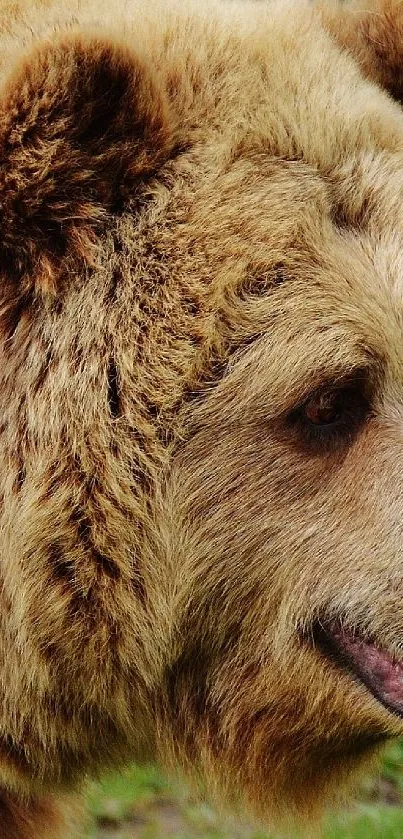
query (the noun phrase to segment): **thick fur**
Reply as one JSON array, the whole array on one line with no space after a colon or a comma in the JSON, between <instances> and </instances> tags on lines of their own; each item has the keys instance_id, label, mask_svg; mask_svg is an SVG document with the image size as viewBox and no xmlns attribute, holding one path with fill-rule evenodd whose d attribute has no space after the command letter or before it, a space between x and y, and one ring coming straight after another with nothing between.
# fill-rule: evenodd
<instances>
[{"instance_id":1,"label":"thick fur","mask_svg":"<svg viewBox=\"0 0 403 839\"><path fill-rule=\"evenodd\" d=\"M379 744L403 731L402 721L311 643L314 623L337 617L398 656L403 648L403 432L403 110L403 5L397 0L368 0L367 4L212 3L203 7L171 2L1 2L0 13L0 272L1 509L0 518L0 723L1 837L15 839L63 835L64 790L77 788L84 775L145 756L180 765L234 805L240 800L272 824L290 814L308 817L370 761ZM326 440L301 426L301 409L323 385L341 388L346 382L367 404L344 434Z\"/></svg>"}]
</instances>

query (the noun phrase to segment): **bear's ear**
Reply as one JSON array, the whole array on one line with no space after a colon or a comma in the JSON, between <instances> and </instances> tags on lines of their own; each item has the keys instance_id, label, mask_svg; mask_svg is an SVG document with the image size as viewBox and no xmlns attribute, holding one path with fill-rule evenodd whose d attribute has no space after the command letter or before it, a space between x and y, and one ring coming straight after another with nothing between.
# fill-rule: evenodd
<instances>
[{"instance_id":1,"label":"bear's ear","mask_svg":"<svg viewBox=\"0 0 403 839\"><path fill-rule=\"evenodd\" d=\"M119 209L135 192L137 184L156 171L172 150L174 131L165 96L156 76L128 47L107 37L71 33L54 43L42 43L16 67L0 96L0 272L27 289L29 285L55 292L58 278L66 258L79 258L90 262L95 238L109 212Z\"/></svg>"}]
</instances>

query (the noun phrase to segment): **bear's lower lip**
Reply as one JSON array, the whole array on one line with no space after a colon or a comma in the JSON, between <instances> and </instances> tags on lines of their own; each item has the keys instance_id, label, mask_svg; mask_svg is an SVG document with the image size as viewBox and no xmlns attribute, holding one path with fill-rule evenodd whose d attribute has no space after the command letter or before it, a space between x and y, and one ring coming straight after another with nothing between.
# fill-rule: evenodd
<instances>
[{"instance_id":1,"label":"bear's lower lip","mask_svg":"<svg viewBox=\"0 0 403 839\"><path fill-rule=\"evenodd\" d=\"M374 642L366 639L357 632L349 629L339 622L333 621L327 624L319 622L314 626L313 637L315 642L326 656L358 678L381 704L390 711L403 718L403 661L399 661L390 653Z\"/></svg>"}]
</instances>

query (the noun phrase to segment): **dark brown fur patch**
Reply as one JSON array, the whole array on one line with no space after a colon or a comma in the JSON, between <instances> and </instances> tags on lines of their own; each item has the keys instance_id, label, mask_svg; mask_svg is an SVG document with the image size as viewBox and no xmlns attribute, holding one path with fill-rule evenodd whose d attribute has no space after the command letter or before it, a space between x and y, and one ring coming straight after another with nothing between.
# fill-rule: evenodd
<instances>
[{"instance_id":1,"label":"dark brown fur patch","mask_svg":"<svg viewBox=\"0 0 403 839\"><path fill-rule=\"evenodd\" d=\"M100 35L88 36L73 33L54 44L41 44L16 67L3 92L0 108L0 147L2 204L0 218L1 239L0 262L6 275L22 283L22 288L29 289L29 279L35 279L37 286L54 292L58 268L71 253L90 264L93 260L95 238L110 211L116 212L133 193L137 181L155 172L168 153L173 138L163 95L151 73L144 72L141 60L122 42L122 46Z\"/></svg>"}]
</instances>

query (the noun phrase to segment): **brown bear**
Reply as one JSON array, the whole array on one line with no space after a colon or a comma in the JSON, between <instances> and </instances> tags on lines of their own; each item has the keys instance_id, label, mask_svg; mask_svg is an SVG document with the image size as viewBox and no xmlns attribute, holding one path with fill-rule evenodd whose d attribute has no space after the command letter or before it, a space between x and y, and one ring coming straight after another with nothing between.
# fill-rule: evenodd
<instances>
[{"instance_id":1,"label":"brown bear","mask_svg":"<svg viewBox=\"0 0 403 839\"><path fill-rule=\"evenodd\" d=\"M3 839L34 839L77 835L64 819L66 799L85 777L128 761L155 758L179 766L233 806L241 803L270 824L297 815L308 819L378 753L382 744L403 731L403 116L403 6L399 0L369 0L363 4L149 0L2 0L0 7L1 71L0 120L0 393L0 493L0 834Z\"/></svg>"}]
</instances>

